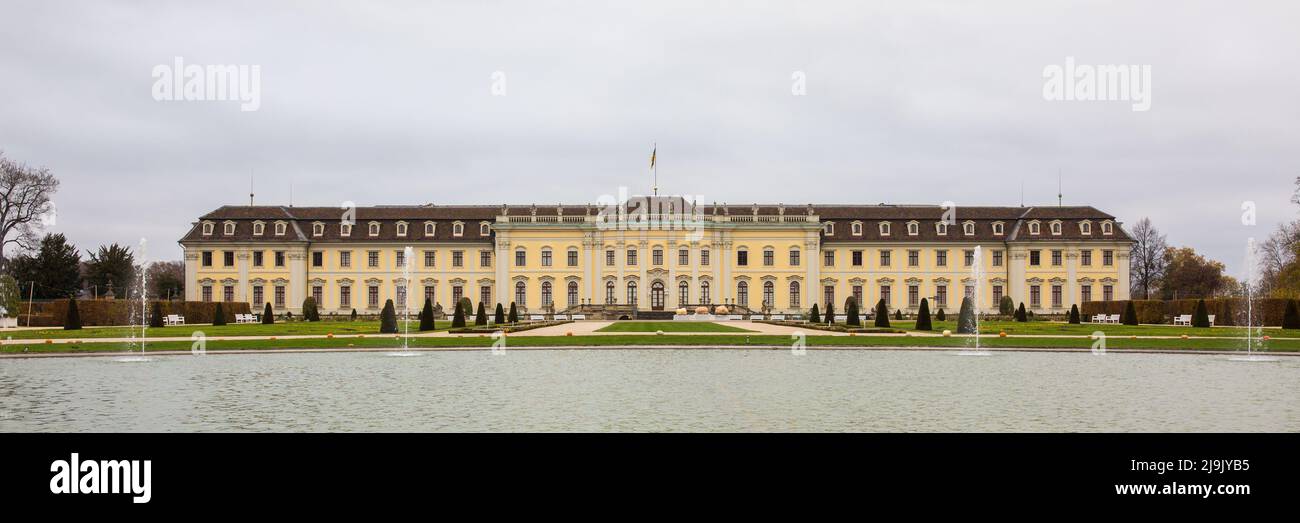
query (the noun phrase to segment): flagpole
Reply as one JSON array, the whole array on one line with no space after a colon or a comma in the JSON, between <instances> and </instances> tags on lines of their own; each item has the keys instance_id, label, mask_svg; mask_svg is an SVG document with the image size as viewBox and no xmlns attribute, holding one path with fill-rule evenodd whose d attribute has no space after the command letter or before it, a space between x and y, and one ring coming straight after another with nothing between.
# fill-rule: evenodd
<instances>
[{"instance_id":1,"label":"flagpole","mask_svg":"<svg viewBox=\"0 0 1300 523\"><path fill-rule=\"evenodd\" d=\"M652 188L653 196L657 198L657 143L652 143L652 149L651 166L653 181L653 186Z\"/></svg>"}]
</instances>

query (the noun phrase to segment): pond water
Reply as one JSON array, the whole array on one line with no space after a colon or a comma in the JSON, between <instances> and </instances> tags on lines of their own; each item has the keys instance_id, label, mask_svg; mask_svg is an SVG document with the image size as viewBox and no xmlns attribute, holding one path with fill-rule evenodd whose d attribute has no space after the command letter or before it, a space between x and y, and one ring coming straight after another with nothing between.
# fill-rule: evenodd
<instances>
[{"instance_id":1,"label":"pond water","mask_svg":"<svg viewBox=\"0 0 1300 523\"><path fill-rule=\"evenodd\" d=\"M808 350L802 357L785 350L598 350L441 351L400 358L378 353L306 353L153 357L149 362L123 363L107 357L0 359L0 431L922 431L1300 431L1300 357L1265 363L1232 362L1223 356L1197 355L999 352L987 357L961 357L945 351Z\"/></svg>"}]
</instances>

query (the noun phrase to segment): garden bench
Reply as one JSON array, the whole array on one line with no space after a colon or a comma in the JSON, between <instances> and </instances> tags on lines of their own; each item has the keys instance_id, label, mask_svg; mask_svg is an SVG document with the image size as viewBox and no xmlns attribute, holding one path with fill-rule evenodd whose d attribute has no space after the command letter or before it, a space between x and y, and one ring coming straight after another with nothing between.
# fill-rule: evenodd
<instances>
[{"instance_id":1,"label":"garden bench","mask_svg":"<svg viewBox=\"0 0 1300 523\"><path fill-rule=\"evenodd\" d=\"M1183 315L1175 316L1173 322L1174 326L1190 326L1192 323L1192 315L1187 314Z\"/></svg>"},{"instance_id":2,"label":"garden bench","mask_svg":"<svg viewBox=\"0 0 1300 523\"><path fill-rule=\"evenodd\" d=\"M557 315L553 315L553 319L556 320L568 320L569 316L568 315L560 314L555 314Z\"/></svg>"},{"instance_id":3,"label":"garden bench","mask_svg":"<svg viewBox=\"0 0 1300 523\"><path fill-rule=\"evenodd\" d=\"M545 316L543 315L538 314L534 314L529 317L530 321L545 321Z\"/></svg>"},{"instance_id":4,"label":"garden bench","mask_svg":"<svg viewBox=\"0 0 1300 523\"><path fill-rule=\"evenodd\" d=\"M572 315L571 315L570 319L577 321L582 320L586 320L585 314L574 314Z\"/></svg>"},{"instance_id":5,"label":"garden bench","mask_svg":"<svg viewBox=\"0 0 1300 523\"><path fill-rule=\"evenodd\" d=\"M185 325L185 321L184 316L178 315L172 314L174 315L167 315L164 322L165 326Z\"/></svg>"}]
</instances>

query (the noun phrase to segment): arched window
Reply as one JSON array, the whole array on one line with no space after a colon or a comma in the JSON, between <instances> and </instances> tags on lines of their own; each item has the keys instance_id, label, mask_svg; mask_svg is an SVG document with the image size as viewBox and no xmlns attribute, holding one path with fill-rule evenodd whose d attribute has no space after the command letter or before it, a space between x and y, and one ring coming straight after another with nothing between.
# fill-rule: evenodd
<instances>
[{"instance_id":1,"label":"arched window","mask_svg":"<svg viewBox=\"0 0 1300 523\"><path fill-rule=\"evenodd\" d=\"M681 281L679 284L679 296L678 303L683 306L690 303L689 298L689 284L685 281Z\"/></svg>"},{"instance_id":2,"label":"arched window","mask_svg":"<svg viewBox=\"0 0 1300 523\"><path fill-rule=\"evenodd\" d=\"M763 284L763 305L768 308L774 304L774 282L768 281Z\"/></svg>"},{"instance_id":3,"label":"arched window","mask_svg":"<svg viewBox=\"0 0 1300 523\"><path fill-rule=\"evenodd\" d=\"M1040 226L1039 222L1029 222L1029 233L1032 235L1038 235L1040 232Z\"/></svg>"},{"instance_id":4,"label":"arched window","mask_svg":"<svg viewBox=\"0 0 1300 523\"><path fill-rule=\"evenodd\" d=\"M1107 221L1102 223L1102 233L1105 235L1110 235L1113 231L1113 227L1111 222Z\"/></svg>"},{"instance_id":5,"label":"arched window","mask_svg":"<svg viewBox=\"0 0 1300 523\"><path fill-rule=\"evenodd\" d=\"M790 308L798 308L800 305L800 287L799 282L791 282L789 288L789 304Z\"/></svg>"},{"instance_id":6,"label":"arched window","mask_svg":"<svg viewBox=\"0 0 1300 523\"><path fill-rule=\"evenodd\" d=\"M1080 223L1080 228L1081 234L1087 235L1091 235L1091 222L1084 221Z\"/></svg>"},{"instance_id":7,"label":"arched window","mask_svg":"<svg viewBox=\"0 0 1300 523\"><path fill-rule=\"evenodd\" d=\"M703 304L711 304L710 290L710 286L708 281L702 281L700 284L700 302Z\"/></svg>"},{"instance_id":8,"label":"arched window","mask_svg":"<svg viewBox=\"0 0 1300 523\"><path fill-rule=\"evenodd\" d=\"M209 222L205 222L202 226L202 235L211 235L213 232L214 224Z\"/></svg>"},{"instance_id":9,"label":"arched window","mask_svg":"<svg viewBox=\"0 0 1300 523\"><path fill-rule=\"evenodd\" d=\"M380 224L376 222L371 222L369 225L368 234L371 236L378 236L380 233ZM276 226L276 234L279 235L280 226L278 223Z\"/></svg>"},{"instance_id":10,"label":"arched window","mask_svg":"<svg viewBox=\"0 0 1300 523\"><path fill-rule=\"evenodd\" d=\"M747 282L742 281L737 284L737 303L742 306L748 306L748 286Z\"/></svg>"},{"instance_id":11,"label":"arched window","mask_svg":"<svg viewBox=\"0 0 1300 523\"><path fill-rule=\"evenodd\" d=\"M407 232L407 222L398 222L396 226L396 232L397 236L401 236L402 237L406 236Z\"/></svg>"},{"instance_id":12,"label":"arched window","mask_svg":"<svg viewBox=\"0 0 1300 523\"><path fill-rule=\"evenodd\" d=\"M1056 235L1060 235L1062 232L1062 226L1061 222L1057 221L1053 221L1050 225L1051 234Z\"/></svg>"},{"instance_id":13,"label":"arched window","mask_svg":"<svg viewBox=\"0 0 1300 523\"><path fill-rule=\"evenodd\" d=\"M963 224L963 231L965 235L970 236L975 234L975 224L972 222L967 222Z\"/></svg>"},{"instance_id":14,"label":"arched window","mask_svg":"<svg viewBox=\"0 0 1300 523\"><path fill-rule=\"evenodd\" d=\"M997 222L993 224L993 231L995 235L1000 235L1004 234L1004 224L1001 222Z\"/></svg>"},{"instance_id":15,"label":"arched window","mask_svg":"<svg viewBox=\"0 0 1300 523\"><path fill-rule=\"evenodd\" d=\"M552 305L552 284L548 280L541 283L541 296L542 306L544 307Z\"/></svg>"},{"instance_id":16,"label":"arched window","mask_svg":"<svg viewBox=\"0 0 1300 523\"><path fill-rule=\"evenodd\" d=\"M515 301L518 305L522 306L526 306L526 284L522 281L518 281L515 286Z\"/></svg>"},{"instance_id":17,"label":"arched window","mask_svg":"<svg viewBox=\"0 0 1300 523\"><path fill-rule=\"evenodd\" d=\"M615 283L612 281L608 281L606 284L606 304L615 304L616 302Z\"/></svg>"},{"instance_id":18,"label":"arched window","mask_svg":"<svg viewBox=\"0 0 1300 523\"><path fill-rule=\"evenodd\" d=\"M883 236L888 236L891 232L891 226L890 222L880 222L879 225L879 234Z\"/></svg>"},{"instance_id":19,"label":"arched window","mask_svg":"<svg viewBox=\"0 0 1300 523\"><path fill-rule=\"evenodd\" d=\"M637 305L637 283L634 281L629 281L627 285L627 303L631 305Z\"/></svg>"},{"instance_id":20,"label":"arched window","mask_svg":"<svg viewBox=\"0 0 1300 523\"><path fill-rule=\"evenodd\" d=\"M575 281L570 281L567 285L567 302L570 307L574 306L578 304L578 283Z\"/></svg>"}]
</instances>

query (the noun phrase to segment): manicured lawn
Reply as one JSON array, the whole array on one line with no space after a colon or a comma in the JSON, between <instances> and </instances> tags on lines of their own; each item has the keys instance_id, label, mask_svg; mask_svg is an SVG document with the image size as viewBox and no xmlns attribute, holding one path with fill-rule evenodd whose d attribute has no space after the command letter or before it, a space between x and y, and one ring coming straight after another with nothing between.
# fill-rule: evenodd
<instances>
[{"instance_id":1,"label":"manicured lawn","mask_svg":"<svg viewBox=\"0 0 1300 523\"><path fill-rule=\"evenodd\" d=\"M561 336L529 336L522 334L507 337L506 347L591 346L607 347L676 345L701 347L743 345L790 347L791 337L774 335L741 336L724 334L704 334L691 336L627 335ZM242 350L320 348L395 348L401 345L400 339L389 337L368 337L364 338L327 338L287 340L210 340L205 347L210 350ZM969 339L958 337L879 336L826 336L808 335L805 340L808 347L913 347L964 348L972 346ZM1107 350L1145 349L1242 350L1242 341L1223 338L1189 339L1146 339L1108 338ZM1085 338L1001 338L994 336L982 338L982 347L992 348L1090 348L1092 342ZM0 345L0 352L8 353L33 352L123 352L131 347L124 343L90 343L72 344L57 342L52 344L19 345L13 344ZM494 340L487 335L467 337L410 338L410 346L420 348L455 347L490 347ZM1272 340L1264 343L1265 350L1276 352L1300 352L1300 340ZM187 341L150 342L148 350L191 350L191 342Z\"/></svg>"},{"instance_id":2,"label":"manicured lawn","mask_svg":"<svg viewBox=\"0 0 1300 523\"><path fill-rule=\"evenodd\" d=\"M643 321L618 321L596 331L599 332L648 332L652 333L661 330L666 333L671 332L754 332L754 331L733 326L710 322L696 321L659 321L655 322Z\"/></svg>"},{"instance_id":3,"label":"manicured lawn","mask_svg":"<svg viewBox=\"0 0 1300 523\"><path fill-rule=\"evenodd\" d=\"M341 334L377 334L379 330L379 321L321 321L317 322L281 322L269 325L257 324L230 324L222 326L202 325L190 325L147 329L147 338L166 337L187 337L200 330L207 336L269 336ZM58 328L32 330L0 331L0 339L55 339L82 338L111 338L140 336L139 326L133 328L114 326L110 327L85 327L79 330L65 330ZM450 325L450 321L436 321L436 330L446 330ZM411 332L417 331L419 322L413 319L410 324ZM397 325L400 331L405 327L400 320Z\"/></svg>"},{"instance_id":4,"label":"manicured lawn","mask_svg":"<svg viewBox=\"0 0 1300 523\"><path fill-rule=\"evenodd\" d=\"M1023 322L994 321L980 323L981 333L996 334L1003 331L1010 335L1074 335L1087 336L1098 330L1109 336L1177 336L1186 335L1194 337L1244 337L1245 327L1222 327L1200 328L1177 326L1153 325L1141 325L1135 326L1108 324L1092 324L1086 323L1075 325L1064 323L1038 321ZM1274 337L1300 337L1300 330L1287 331L1275 328L1265 328L1262 334ZM956 320L949 319L948 321L932 321L934 332L941 332L946 329L956 331ZM891 320L891 327L906 330L914 330L915 321L908 320ZM869 327L875 324L870 321L864 321L864 326Z\"/></svg>"}]
</instances>

